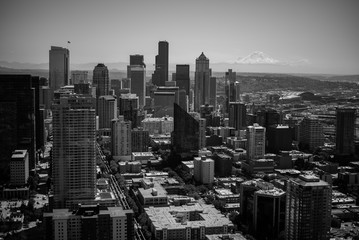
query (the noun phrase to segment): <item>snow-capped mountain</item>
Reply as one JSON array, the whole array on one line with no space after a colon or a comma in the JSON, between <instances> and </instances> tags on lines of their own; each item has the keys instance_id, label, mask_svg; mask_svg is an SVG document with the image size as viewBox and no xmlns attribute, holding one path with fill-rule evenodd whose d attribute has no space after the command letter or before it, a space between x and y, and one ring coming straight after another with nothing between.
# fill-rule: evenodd
<instances>
[{"instance_id":1,"label":"snow-capped mountain","mask_svg":"<svg viewBox=\"0 0 359 240\"><path fill-rule=\"evenodd\" d=\"M239 58L236 62L236 63L241 64L280 64L282 63L280 61L275 59L264 53L259 51L256 51L247 56L242 58Z\"/></svg>"}]
</instances>

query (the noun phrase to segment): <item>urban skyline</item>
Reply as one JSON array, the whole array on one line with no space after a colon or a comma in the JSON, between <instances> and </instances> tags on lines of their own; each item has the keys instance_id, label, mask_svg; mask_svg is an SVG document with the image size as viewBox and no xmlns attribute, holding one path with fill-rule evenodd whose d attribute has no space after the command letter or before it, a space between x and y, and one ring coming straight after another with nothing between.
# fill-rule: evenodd
<instances>
[{"instance_id":1,"label":"urban skyline","mask_svg":"<svg viewBox=\"0 0 359 240\"><path fill-rule=\"evenodd\" d=\"M224 4L217 1L199 1L195 3L186 1L157 1L132 3L132 1L104 3L75 1L71 4L49 3L39 0L30 3L20 1L2 4L1 8L4 12L0 27L3 31L0 49L1 61L41 64L49 61L45 53L49 45L68 47L72 53L71 62L78 64L92 62L127 62L129 54L144 54L146 63L154 63L157 50L155 44L147 44L162 39L171 43L169 63L188 64L202 51L215 63L235 63L233 69L239 71L318 73L345 74L358 74L357 65L359 58L358 48L359 34L356 24L359 20L355 10L359 5L357 1L347 0L343 2L333 1L282 1L278 0L266 1L228 1ZM100 29L108 34L92 36L93 29ZM201 19L202 31L197 31L196 24ZM15 21L11 17L15 11L20 13ZM130 13L137 13L138 18L130 18ZM94 13L101 18L90 18ZM17 8L18 4L22 4L23 8ZM181 13L186 13L186 18L182 17ZM126 19L132 19L128 25ZM140 28L145 31L133 31ZM68 13L65 19L63 13ZM78 34L80 29L83 34Z\"/></svg>"}]
</instances>

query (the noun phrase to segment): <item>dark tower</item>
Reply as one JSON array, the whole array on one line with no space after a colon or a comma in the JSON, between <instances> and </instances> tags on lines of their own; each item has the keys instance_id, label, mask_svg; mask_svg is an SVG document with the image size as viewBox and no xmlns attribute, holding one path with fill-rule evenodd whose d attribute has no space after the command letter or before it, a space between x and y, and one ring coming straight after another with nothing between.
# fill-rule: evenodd
<instances>
[{"instance_id":1,"label":"dark tower","mask_svg":"<svg viewBox=\"0 0 359 240\"><path fill-rule=\"evenodd\" d=\"M355 129L356 109L348 108L337 108L336 113L336 149L338 154L341 155L350 155L354 153L355 147L354 148Z\"/></svg>"},{"instance_id":2,"label":"dark tower","mask_svg":"<svg viewBox=\"0 0 359 240\"><path fill-rule=\"evenodd\" d=\"M160 41L158 44L158 54L155 59L155 70L152 76L152 82L154 85L161 86L165 86L165 82L168 81L168 77L169 53L169 45L167 41Z\"/></svg>"},{"instance_id":3,"label":"dark tower","mask_svg":"<svg viewBox=\"0 0 359 240\"><path fill-rule=\"evenodd\" d=\"M176 86L178 86L180 90L183 89L186 91L186 95L189 95L190 85L190 66L188 65L182 64L184 65L176 65L176 72L175 76Z\"/></svg>"}]
</instances>

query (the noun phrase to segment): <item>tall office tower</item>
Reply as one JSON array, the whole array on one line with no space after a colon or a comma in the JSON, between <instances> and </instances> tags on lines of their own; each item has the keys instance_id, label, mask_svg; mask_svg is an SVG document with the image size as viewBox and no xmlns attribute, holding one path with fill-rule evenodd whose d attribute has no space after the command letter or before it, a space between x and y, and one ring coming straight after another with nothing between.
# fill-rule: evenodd
<instances>
[{"instance_id":1,"label":"tall office tower","mask_svg":"<svg viewBox=\"0 0 359 240\"><path fill-rule=\"evenodd\" d=\"M52 92L60 88L61 87L69 84L68 79L69 81L69 61L70 63L69 56L69 50L65 48L53 46L52 45L49 51L49 81Z\"/></svg>"},{"instance_id":2,"label":"tall office tower","mask_svg":"<svg viewBox=\"0 0 359 240\"><path fill-rule=\"evenodd\" d=\"M109 95L110 86L109 73L107 66L106 66L102 63L100 63L94 68L93 73L93 83L92 83L96 88L96 96L97 100L100 96L106 95Z\"/></svg>"},{"instance_id":3,"label":"tall office tower","mask_svg":"<svg viewBox=\"0 0 359 240\"><path fill-rule=\"evenodd\" d=\"M279 235L285 228L285 224L286 198L285 193L282 189L274 188L265 190L259 190L254 193L254 198L253 221L253 232L256 239L278 239Z\"/></svg>"},{"instance_id":4,"label":"tall office tower","mask_svg":"<svg viewBox=\"0 0 359 240\"><path fill-rule=\"evenodd\" d=\"M71 80L70 84L73 85L81 83L86 83L90 82L88 80L88 71L71 71Z\"/></svg>"},{"instance_id":5,"label":"tall office tower","mask_svg":"<svg viewBox=\"0 0 359 240\"><path fill-rule=\"evenodd\" d=\"M183 109L177 104L175 102L174 107L174 122L173 141L173 145L176 152L181 153L185 153L196 152L205 146L205 132L206 124L204 119L200 118L196 118L192 116Z\"/></svg>"},{"instance_id":6,"label":"tall office tower","mask_svg":"<svg viewBox=\"0 0 359 240\"><path fill-rule=\"evenodd\" d=\"M232 69L228 69L228 70L225 74L225 92L226 96L225 113L229 114L229 103L232 102L236 102L241 100L239 99L237 99L236 96L240 94L239 93L237 94L236 92L237 88L235 87L236 77L236 72L233 72ZM239 86L238 87L239 89Z\"/></svg>"},{"instance_id":7,"label":"tall office tower","mask_svg":"<svg viewBox=\"0 0 359 240\"><path fill-rule=\"evenodd\" d=\"M216 109L217 109L217 84L216 77L210 77L210 83L209 81L210 87L209 104L215 107L213 108Z\"/></svg>"},{"instance_id":8,"label":"tall office tower","mask_svg":"<svg viewBox=\"0 0 359 240\"><path fill-rule=\"evenodd\" d=\"M233 161L232 157L231 157L226 154L219 153L215 153L213 157L213 159L215 163L215 175L218 177L227 177L232 175L232 165Z\"/></svg>"},{"instance_id":9,"label":"tall office tower","mask_svg":"<svg viewBox=\"0 0 359 240\"><path fill-rule=\"evenodd\" d=\"M176 65L176 70L175 77L176 85L180 88L178 89L183 89L185 90L187 95L189 95L190 87L190 66L185 64L181 64L183 65Z\"/></svg>"},{"instance_id":10,"label":"tall office tower","mask_svg":"<svg viewBox=\"0 0 359 240\"><path fill-rule=\"evenodd\" d=\"M134 220L134 215L133 210L125 210L121 207L101 207L98 205L81 205L74 211L67 209L55 209L50 213L44 213L44 222L46 230L45 233L45 239L52 240L63 240L68 239L75 240L80 239L95 240L99 239L104 240L114 240L118 239L129 240L135 239Z\"/></svg>"},{"instance_id":11,"label":"tall office tower","mask_svg":"<svg viewBox=\"0 0 359 240\"><path fill-rule=\"evenodd\" d=\"M53 105L53 165L54 201L55 208L72 207L82 201L94 199L96 192L96 153L95 148L96 138L95 123L96 119L95 110L95 98L79 95L68 95L60 97L59 103Z\"/></svg>"},{"instance_id":12,"label":"tall office tower","mask_svg":"<svg viewBox=\"0 0 359 240\"><path fill-rule=\"evenodd\" d=\"M139 98L139 108L143 108L145 105L145 93L146 89L145 84L146 73L146 69L144 66L136 65L132 65L134 66L130 66L131 90L131 93L136 94Z\"/></svg>"},{"instance_id":13,"label":"tall office tower","mask_svg":"<svg viewBox=\"0 0 359 240\"><path fill-rule=\"evenodd\" d=\"M168 76L169 56L169 45L167 41L160 41L158 44L158 55L156 55L155 62L155 70L152 76L152 83L157 86L165 86L165 82L168 81Z\"/></svg>"},{"instance_id":14,"label":"tall office tower","mask_svg":"<svg viewBox=\"0 0 359 240\"><path fill-rule=\"evenodd\" d=\"M266 129L263 127L255 123L253 126L248 126L247 129L246 133L247 139L247 156L248 160L255 159L259 159L264 157L265 151L265 143Z\"/></svg>"},{"instance_id":15,"label":"tall office tower","mask_svg":"<svg viewBox=\"0 0 359 240\"><path fill-rule=\"evenodd\" d=\"M267 142L266 147L268 153L270 153L279 154L281 150L282 151L287 151L292 150L292 133L293 129L286 125L272 125L266 129Z\"/></svg>"},{"instance_id":16,"label":"tall office tower","mask_svg":"<svg viewBox=\"0 0 359 240\"><path fill-rule=\"evenodd\" d=\"M130 89L131 87L131 79L129 78L122 78L121 81L122 89Z\"/></svg>"},{"instance_id":17,"label":"tall office tower","mask_svg":"<svg viewBox=\"0 0 359 240\"><path fill-rule=\"evenodd\" d=\"M130 121L126 121L123 116L120 115L118 118L112 120L111 131L111 152L112 156L116 157L121 156L126 156L131 155L132 152L131 147L131 123Z\"/></svg>"},{"instance_id":18,"label":"tall office tower","mask_svg":"<svg viewBox=\"0 0 359 240\"><path fill-rule=\"evenodd\" d=\"M39 77L34 77L30 75L6 75L0 75L0 130L1 134L0 141L0 179L9 175L8 174L9 161L11 158L12 152L16 149L27 149L29 154L29 168L32 169L35 167L35 162L36 150L40 148L43 144L41 136L42 129L41 124L40 108L39 106L40 98Z\"/></svg>"},{"instance_id":19,"label":"tall office tower","mask_svg":"<svg viewBox=\"0 0 359 240\"><path fill-rule=\"evenodd\" d=\"M185 110L188 111L188 95L187 95L185 90L184 89L180 89L178 93L179 99L179 106Z\"/></svg>"},{"instance_id":20,"label":"tall office tower","mask_svg":"<svg viewBox=\"0 0 359 240\"><path fill-rule=\"evenodd\" d=\"M119 115L120 115L124 116L124 120L127 121L131 121L132 127L132 128L136 128L139 124L137 121L137 117L139 109L139 99L137 95L128 93L129 94L121 94L118 105L119 105Z\"/></svg>"},{"instance_id":21,"label":"tall office tower","mask_svg":"<svg viewBox=\"0 0 359 240\"><path fill-rule=\"evenodd\" d=\"M314 151L317 147L322 146L323 146L324 142L323 126L322 125L318 119L316 118L305 117L301 122L299 126L299 144L301 149L308 149L306 150Z\"/></svg>"},{"instance_id":22,"label":"tall office tower","mask_svg":"<svg viewBox=\"0 0 359 240\"><path fill-rule=\"evenodd\" d=\"M195 84L194 95L195 96L194 103L194 111L199 111L201 105L209 104L210 92L210 78L209 59L204 55L203 51L202 53L196 60L195 80Z\"/></svg>"},{"instance_id":23,"label":"tall office tower","mask_svg":"<svg viewBox=\"0 0 359 240\"><path fill-rule=\"evenodd\" d=\"M136 128L131 130L131 146L132 152L146 152L148 151L149 143L149 131L145 130L142 128Z\"/></svg>"},{"instance_id":24,"label":"tall office tower","mask_svg":"<svg viewBox=\"0 0 359 240\"><path fill-rule=\"evenodd\" d=\"M144 56L142 55L136 54L134 55L130 55L130 63L127 67L127 79L130 79L131 77L131 66L144 66L142 67L146 68L146 64L144 62ZM129 86L125 88L130 88Z\"/></svg>"},{"instance_id":25,"label":"tall office tower","mask_svg":"<svg viewBox=\"0 0 359 240\"><path fill-rule=\"evenodd\" d=\"M176 97L176 93L174 92L164 92L160 91L162 92L154 92L154 98L153 96L154 102L154 117L163 117L168 116L173 117L173 105L174 103L178 103L175 98Z\"/></svg>"},{"instance_id":26,"label":"tall office tower","mask_svg":"<svg viewBox=\"0 0 359 240\"><path fill-rule=\"evenodd\" d=\"M195 157L193 162L194 166L194 177L196 181L201 183L204 184L212 184L214 180L214 172L215 164L213 160L204 156L200 157Z\"/></svg>"},{"instance_id":27,"label":"tall office tower","mask_svg":"<svg viewBox=\"0 0 359 240\"><path fill-rule=\"evenodd\" d=\"M27 182L29 175L29 156L27 150L15 150L12 154L11 160L10 163L10 183L15 186L23 186L28 183Z\"/></svg>"},{"instance_id":28,"label":"tall office tower","mask_svg":"<svg viewBox=\"0 0 359 240\"><path fill-rule=\"evenodd\" d=\"M280 119L280 115L276 110L270 109L265 109L257 112L257 123L266 128L267 128L272 125L279 124L281 123Z\"/></svg>"},{"instance_id":29,"label":"tall office tower","mask_svg":"<svg viewBox=\"0 0 359 240\"><path fill-rule=\"evenodd\" d=\"M99 125L99 129L107 128L111 128L111 121L116 118L118 114L117 113L118 108L117 107L117 98L111 95L107 95L105 96L100 96L98 100L98 107Z\"/></svg>"},{"instance_id":30,"label":"tall office tower","mask_svg":"<svg viewBox=\"0 0 359 240\"><path fill-rule=\"evenodd\" d=\"M338 154L343 155L350 155L354 153L355 151L355 146L354 142L355 138L355 127L356 113L356 109L352 108L337 108L336 113L336 150Z\"/></svg>"},{"instance_id":31,"label":"tall office tower","mask_svg":"<svg viewBox=\"0 0 359 240\"><path fill-rule=\"evenodd\" d=\"M91 91L90 84L88 83L76 83L78 84L74 84L74 93L79 94L91 95Z\"/></svg>"},{"instance_id":32,"label":"tall office tower","mask_svg":"<svg viewBox=\"0 0 359 240\"><path fill-rule=\"evenodd\" d=\"M300 175L298 179L289 180L287 184L286 199L286 216L285 220L286 238L296 240L303 239L329 239L329 235L331 220L331 185L324 181L320 180L316 176L310 175Z\"/></svg>"},{"instance_id":33,"label":"tall office tower","mask_svg":"<svg viewBox=\"0 0 359 240\"><path fill-rule=\"evenodd\" d=\"M230 102L229 105L229 125L230 127L234 127L237 130L242 130L246 129L246 124L247 126L246 119L247 119L246 114L246 105L242 103L238 102Z\"/></svg>"}]
</instances>

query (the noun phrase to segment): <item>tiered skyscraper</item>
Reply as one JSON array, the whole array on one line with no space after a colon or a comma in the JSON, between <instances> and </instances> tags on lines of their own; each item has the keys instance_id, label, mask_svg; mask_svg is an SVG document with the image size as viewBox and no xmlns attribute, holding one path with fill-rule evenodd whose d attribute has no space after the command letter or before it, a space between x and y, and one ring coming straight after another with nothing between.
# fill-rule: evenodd
<instances>
[{"instance_id":1,"label":"tiered skyscraper","mask_svg":"<svg viewBox=\"0 0 359 240\"><path fill-rule=\"evenodd\" d=\"M287 183L286 200L286 219L285 217L286 225L286 239L300 240L309 239L329 239L329 235L331 219L331 185L312 175L300 175L298 179L291 180Z\"/></svg>"},{"instance_id":2,"label":"tiered skyscraper","mask_svg":"<svg viewBox=\"0 0 359 240\"><path fill-rule=\"evenodd\" d=\"M336 113L336 149L338 154L343 155L350 155L354 153L355 149L354 141L355 139L355 127L356 113L356 109L352 108L337 108Z\"/></svg>"},{"instance_id":3,"label":"tiered skyscraper","mask_svg":"<svg viewBox=\"0 0 359 240\"><path fill-rule=\"evenodd\" d=\"M109 73L108 68L102 63L100 63L94 68L93 73L93 86L97 87L96 88L96 97L99 98L99 96L107 95L109 94L110 86Z\"/></svg>"},{"instance_id":4,"label":"tiered skyscraper","mask_svg":"<svg viewBox=\"0 0 359 240\"><path fill-rule=\"evenodd\" d=\"M152 82L154 85L161 86L165 86L165 82L169 81L168 80L168 75L169 55L169 45L167 41L160 41L158 44L158 55L156 55L155 62L155 70L152 76Z\"/></svg>"},{"instance_id":5,"label":"tiered skyscraper","mask_svg":"<svg viewBox=\"0 0 359 240\"><path fill-rule=\"evenodd\" d=\"M49 81L52 92L60 88L61 87L69 84L68 79L69 81L69 50L65 48L53 46L52 45L49 51Z\"/></svg>"},{"instance_id":6,"label":"tiered skyscraper","mask_svg":"<svg viewBox=\"0 0 359 240\"><path fill-rule=\"evenodd\" d=\"M195 89L194 93L195 97L194 110L198 112L200 108L201 105L209 104L210 92L210 78L209 59L205 56L203 52L202 53L196 60L195 81Z\"/></svg>"},{"instance_id":7,"label":"tiered skyscraper","mask_svg":"<svg viewBox=\"0 0 359 240\"><path fill-rule=\"evenodd\" d=\"M95 145L96 141L95 122L95 98L78 95L61 96L59 103L53 105L53 172L54 194L54 202L55 208L71 207L80 202L94 199L96 191L96 160Z\"/></svg>"}]
</instances>

